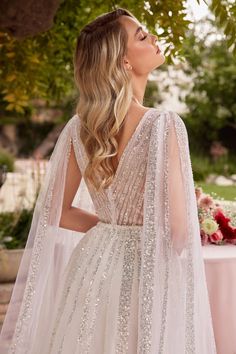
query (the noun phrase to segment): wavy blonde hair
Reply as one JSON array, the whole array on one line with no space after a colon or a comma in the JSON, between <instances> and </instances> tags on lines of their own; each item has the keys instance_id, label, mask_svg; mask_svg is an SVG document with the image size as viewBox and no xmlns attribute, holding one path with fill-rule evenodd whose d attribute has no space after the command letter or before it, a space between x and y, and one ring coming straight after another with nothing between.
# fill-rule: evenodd
<instances>
[{"instance_id":1,"label":"wavy blonde hair","mask_svg":"<svg viewBox=\"0 0 236 354\"><path fill-rule=\"evenodd\" d=\"M127 46L128 36L126 31L119 21L119 16L124 15L135 18L130 12L121 8L115 10L101 15L84 27L78 36L74 58L74 71L75 81L79 91L79 100L77 104L76 111L80 118L81 123L80 138L84 146L88 161L84 174L84 179L89 182L98 190L108 187L112 181L115 175L115 169L110 158L117 155L118 147L116 136L125 118L132 99L132 95L131 76L124 67L123 62L123 58L127 51Z\"/></svg>"}]
</instances>

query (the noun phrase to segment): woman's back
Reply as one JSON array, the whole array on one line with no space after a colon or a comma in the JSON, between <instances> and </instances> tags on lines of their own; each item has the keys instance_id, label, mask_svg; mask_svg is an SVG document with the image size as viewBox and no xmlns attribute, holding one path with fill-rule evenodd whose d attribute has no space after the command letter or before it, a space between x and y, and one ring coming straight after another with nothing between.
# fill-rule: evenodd
<instances>
[{"instance_id":1,"label":"woman's back","mask_svg":"<svg viewBox=\"0 0 236 354\"><path fill-rule=\"evenodd\" d=\"M88 185L89 191L95 207L96 212L100 220L107 223L111 223L129 225L142 225L143 221L143 197L145 180L146 174L147 156L152 125L155 120L158 119L158 110L154 108L149 108L135 123L135 129L133 128L127 128L128 131L123 133L124 139L120 142L122 147L117 167L114 179L108 189L98 192ZM82 175L87 161L85 153L81 143L77 147L80 152L78 162ZM79 116L74 117L79 126ZM130 139L125 138L128 134ZM129 133L133 129L133 132ZM79 142L79 133L78 140Z\"/></svg>"}]
</instances>

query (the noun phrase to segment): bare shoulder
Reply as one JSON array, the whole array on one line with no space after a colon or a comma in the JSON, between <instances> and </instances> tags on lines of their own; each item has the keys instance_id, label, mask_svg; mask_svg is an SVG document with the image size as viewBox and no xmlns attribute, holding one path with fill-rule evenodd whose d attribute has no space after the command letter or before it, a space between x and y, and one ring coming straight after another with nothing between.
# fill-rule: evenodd
<instances>
[{"instance_id":1,"label":"bare shoulder","mask_svg":"<svg viewBox=\"0 0 236 354\"><path fill-rule=\"evenodd\" d=\"M139 106L137 107L132 107L128 110L127 114L127 118L131 118L131 120L137 120L141 119L144 114L151 109L153 108L151 107Z\"/></svg>"}]
</instances>

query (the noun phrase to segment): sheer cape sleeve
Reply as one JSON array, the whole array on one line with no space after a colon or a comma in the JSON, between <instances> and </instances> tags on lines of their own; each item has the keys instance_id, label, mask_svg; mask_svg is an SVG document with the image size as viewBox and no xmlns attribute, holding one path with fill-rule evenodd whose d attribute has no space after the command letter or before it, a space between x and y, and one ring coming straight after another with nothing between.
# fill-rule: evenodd
<instances>
[{"instance_id":1,"label":"sheer cape sleeve","mask_svg":"<svg viewBox=\"0 0 236 354\"><path fill-rule=\"evenodd\" d=\"M53 306L61 275L64 271L71 254L83 237L84 233L70 230L59 227L64 193L66 175L69 158L71 150L71 144L73 144L79 166L82 162L80 159L80 152L77 138L79 119L76 114L65 125L59 137L49 160L45 176L38 195L33 215L31 226L11 297L5 317L0 336L0 354L12 353L23 354L32 353L31 348L37 329L37 320L40 316L44 316L45 320L45 326L44 330L46 335L54 306ZM95 208L83 178L83 176L72 204L73 206L82 208L90 212L95 213Z\"/></svg>"},{"instance_id":2,"label":"sheer cape sleeve","mask_svg":"<svg viewBox=\"0 0 236 354\"><path fill-rule=\"evenodd\" d=\"M196 201L189 149L187 132L184 122L177 113L170 111L165 111L153 122L149 147L144 197L144 217L141 244L141 271L139 293L139 321L138 342L139 353L146 354L174 354L178 353L195 354L215 354L216 350L203 260Z\"/></svg>"},{"instance_id":3,"label":"sheer cape sleeve","mask_svg":"<svg viewBox=\"0 0 236 354\"><path fill-rule=\"evenodd\" d=\"M189 153L187 133L182 119L174 112L165 111L159 114L152 127L147 160L147 169L144 194L143 225L141 239L141 263L138 302L138 354L216 354L212 323L205 276L194 187ZM74 249L83 238L83 233L67 230L59 227L65 184L66 173L72 144L73 142L78 164L83 168L77 136L78 128L78 117L74 116L66 124L59 137L49 161L45 178L38 197L28 238L0 336L0 354L33 354L31 349L36 335L39 316L45 317L45 336L49 327L60 278ZM95 213L93 202L82 177L73 205Z\"/></svg>"}]
</instances>

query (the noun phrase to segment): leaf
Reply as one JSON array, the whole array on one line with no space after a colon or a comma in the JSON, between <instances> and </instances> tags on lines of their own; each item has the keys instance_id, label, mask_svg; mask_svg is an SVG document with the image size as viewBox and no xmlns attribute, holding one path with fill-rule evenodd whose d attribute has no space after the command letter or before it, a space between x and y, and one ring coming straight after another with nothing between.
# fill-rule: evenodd
<instances>
[{"instance_id":1,"label":"leaf","mask_svg":"<svg viewBox=\"0 0 236 354\"><path fill-rule=\"evenodd\" d=\"M9 94L3 97L4 99L5 100L9 102L15 102L16 98L14 94Z\"/></svg>"},{"instance_id":2,"label":"leaf","mask_svg":"<svg viewBox=\"0 0 236 354\"><path fill-rule=\"evenodd\" d=\"M218 17L220 17L220 21L221 25L225 24L227 18L227 14L224 10L220 12L220 16Z\"/></svg>"},{"instance_id":3,"label":"leaf","mask_svg":"<svg viewBox=\"0 0 236 354\"><path fill-rule=\"evenodd\" d=\"M227 40L226 38L228 47L229 49L234 42L235 42L235 39L233 35L231 38L227 38Z\"/></svg>"},{"instance_id":4,"label":"leaf","mask_svg":"<svg viewBox=\"0 0 236 354\"><path fill-rule=\"evenodd\" d=\"M16 104L15 109L18 113L24 113L24 110L21 106L17 105Z\"/></svg>"},{"instance_id":5,"label":"leaf","mask_svg":"<svg viewBox=\"0 0 236 354\"><path fill-rule=\"evenodd\" d=\"M30 57L30 62L33 63L37 64L41 62L40 61L39 58L35 55Z\"/></svg>"},{"instance_id":6,"label":"leaf","mask_svg":"<svg viewBox=\"0 0 236 354\"><path fill-rule=\"evenodd\" d=\"M15 109L15 105L11 103L6 106L6 110L11 111L13 111Z\"/></svg>"},{"instance_id":7,"label":"leaf","mask_svg":"<svg viewBox=\"0 0 236 354\"><path fill-rule=\"evenodd\" d=\"M233 51L233 55L236 56L236 46L235 44Z\"/></svg>"},{"instance_id":8,"label":"leaf","mask_svg":"<svg viewBox=\"0 0 236 354\"><path fill-rule=\"evenodd\" d=\"M13 52L10 52L6 53L6 56L9 58L11 58L15 57L15 53Z\"/></svg>"},{"instance_id":9,"label":"leaf","mask_svg":"<svg viewBox=\"0 0 236 354\"><path fill-rule=\"evenodd\" d=\"M11 74L7 76L6 79L7 82L11 82L16 79L16 75L15 74Z\"/></svg>"},{"instance_id":10,"label":"leaf","mask_svg":"<svg viewBox=\"0 0 236 354\"><path fill-rule=\"evenodd\" d=\"M27 107L28 106L28 102L24 101L21 101L21 100L17 102L17 104L23 107Z\"/></svg>"},{"instance_id":11,"label":"leaf","mask_svg":"<svg viewBox=\"0 0 236 354\"><path fill-rule=\"evenodd\" d=\"M231 32L232 32L233 28L233 27L230 21L228 21L224 30L224 32L228 37Z\"/></svg>"},{"instance_id":12,"label":"leaf","mask_svg":"<svg viewBox=\"0 0 236 354\"><path fill-rule=\"evenodd\" d=\"M29 96L24 94L20 95L19 94L19 98L22 100L29 100Z\"/></svg>"}]
</instances>

